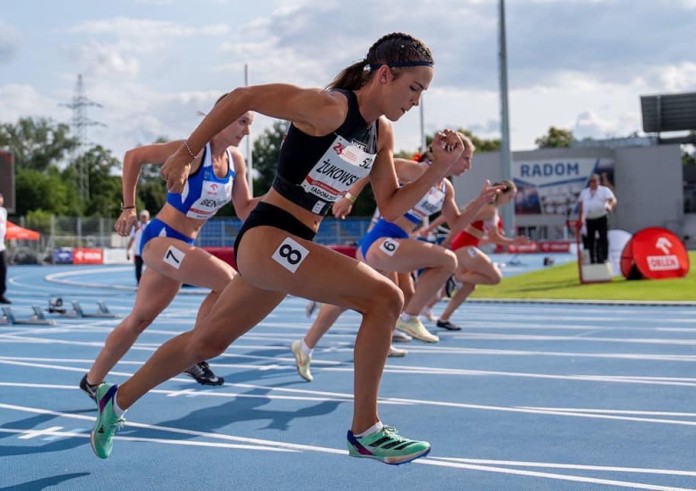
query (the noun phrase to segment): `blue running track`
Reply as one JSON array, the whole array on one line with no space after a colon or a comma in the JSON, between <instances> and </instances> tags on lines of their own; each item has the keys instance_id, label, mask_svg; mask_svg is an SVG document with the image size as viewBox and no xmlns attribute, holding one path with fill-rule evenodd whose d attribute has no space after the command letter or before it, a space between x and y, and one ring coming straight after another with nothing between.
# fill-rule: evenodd
<instances>
[{"instance_id":1,"label":"blue running track","mask_svg":"<svg viewBox=\"0 0 696 491\"><path fill-rule=\"evenodd\" d=\"M76 387L118 319L74 318L47 313L55 325L0 325L0 490L119 490L495 490L696 489L696 304L671 305L469 302L451 319L464 328L457 333L428 326L442 338L438 344L407 343L408 357L389 360L382 381L380 413L383 421L411 437L428 439L434 448L428 457L400 467L348 457L344 439L352 416L352 348L359 316L348 311L316 349L312 365L315 381L307 384L297 375L289 345L309 327L303 299L288 298L265 320L210 364L227 381L223 387L203 387L184 375L174 378L147 395L127 413L127 425L117 436L111 458L99 461L90 450L89 435L96 413L94 404ZM96 301L105 300L110 310L124 317L134 300L132 267L12 266L8 293L17 318L30 318L32 304L47 308L50 295L80 301L85 311L96 311ZM132 374L162 342L190 328L203 295L196 289L187 288L146 332L109 377L116 384Z\"/></svg>"}]
</instances>

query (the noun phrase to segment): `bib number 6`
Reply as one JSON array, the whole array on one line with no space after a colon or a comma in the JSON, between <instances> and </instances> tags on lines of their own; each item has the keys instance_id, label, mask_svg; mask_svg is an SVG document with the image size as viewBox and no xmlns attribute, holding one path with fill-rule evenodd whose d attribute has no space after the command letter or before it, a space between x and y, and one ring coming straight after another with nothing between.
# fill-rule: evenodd
<instances>
[{"instance_id":1,"label":"bib number 6","mask_svg":"<svg viewBox=\"0 0 696 491\"><path fill-rule=\"evenodd\" d=\"M288 237L282 242L272 255L272 259L285 268L294 273L307 256L310 251L294 240Z\"/></svg>"},{"instance_id":2,"label":"bib number 6","mask_svg":"<svg viewBox=\"0 0 696 491\"><path fill-rule=\"evenodd\" d=\"M398 248L400 243L389 238L383 240L383 241L379 247L379 249L389 256L393 256Z\"/></svg>"}]
</instances>

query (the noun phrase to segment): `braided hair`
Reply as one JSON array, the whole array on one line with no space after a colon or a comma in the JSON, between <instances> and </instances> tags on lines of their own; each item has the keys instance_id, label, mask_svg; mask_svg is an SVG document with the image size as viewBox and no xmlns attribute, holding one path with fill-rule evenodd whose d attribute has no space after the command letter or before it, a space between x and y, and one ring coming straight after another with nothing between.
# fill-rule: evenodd
<instances>
[{"instance_id":1,"label":"braided hair","mask_svg":"<svg viewBox=\"0 0 696 491\"><path fill-rule=\"evenodd\" d=\"M386 35L377 40L370 48L365 58L343 69L326 88L333 89L357 90L368 82L376 70L382 65L387 65L393 69L396 77L400 69L406 69L417 66L433 66L434 62L430 49L420 40L406 33L397 32Z\"/></svg>"}]
</instances>

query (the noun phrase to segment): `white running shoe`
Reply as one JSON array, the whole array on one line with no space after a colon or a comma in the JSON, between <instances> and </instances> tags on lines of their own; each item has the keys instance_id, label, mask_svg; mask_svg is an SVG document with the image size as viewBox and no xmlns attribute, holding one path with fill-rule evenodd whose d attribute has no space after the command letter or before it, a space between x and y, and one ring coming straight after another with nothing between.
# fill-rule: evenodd
<instances>
[{"instance_id":1,"label":"white running shoe","mask_svg":"<svg viewBox=\"0 0 696 491\"><path fill-rule=\"evenodd\" d=\"M301 340L297 340L292 342L291 349L295 357L297 370L299 375L304 379L309 382L313 382L313 377L310 370L311 356L309 355L305 355L302 351L301 344Z\"/></svg>"},{"instance_id":2,"label":"white running shoe","mask_svg":"<svg viewBox=\"0 0 696 491\"><path fill-rule=\"evenodd\" d=\"M396 348L395 346L391 345L390 346L388 354L388 357L392 357L399 358L404 357L407 355L408 351L404 349Z\"/></svg>"},{"instance_id":3,"label":"white running shoe","mask_svg":"<svg viewBox=\"0 0 696 491\"><path fill-rule=\"evenodd\" d=\"M392 333L392 342L403 342L401 343L411 342L413 338L409 335L404 332L394 329Z\"/></svg>"},{"instance_id":4,"label":"white running shoe","mask_svg":"<svg viewBox=\"0 0 696 491\"><path fill-rule=\"evenodd\" d=\"M405 332L414 338L429 343L436 343L439 341L439 337L430 333L421 322L419 318L415 317L406 321L399 319L396 325L396 329Z\"/></svg>"}]
</instances>

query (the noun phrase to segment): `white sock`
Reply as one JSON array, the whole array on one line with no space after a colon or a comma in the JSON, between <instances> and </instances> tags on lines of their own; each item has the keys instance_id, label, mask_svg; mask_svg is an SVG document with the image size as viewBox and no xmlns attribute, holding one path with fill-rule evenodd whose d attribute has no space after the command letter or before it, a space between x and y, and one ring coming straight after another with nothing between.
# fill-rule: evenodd
<instances>
[{"instance_id":1,"label":"white sock","mask_svg":"<svg viewBox=\"0 0 696 491\"><path fill-rule=\"evenodd\" d=\"M384 426L382 422L380 421L379 421L365 431L359 434L353 436L360 438L371 434L372 434L376 433L382 430Z\"/></svg>"},{"instance_id":2,"label":"white sock","mask_svg":"<svg viewBox=\"0 0 696 491\"><path fill-rule=\"evenodd\" d=\"M308 356L311 356L313 352L314 349L313 348L309 348L304 339L304 337L301 342L301 349L302 353Z\"/></svg>"},{"instance_id":3,"label":"white sock","mask_svg":"<svg viewBox=\"0 0 696 491\"><path fill-rule=\"evenodd\" d=\"M123 416L127 410L122 409L118 404L117 401L118 390L117 390L113 397L113 406L114 412L118 418Z\"/></svg>"},{"instance_id":4,"label":"white sock","mask_svg":"<svg viewBox=\"0 0 696 491\"><path fill-rule=\"evenodd\" d=\"M414 315L406 313L407 312L402 312L401 317L400 315L401 320L405 321L409 321L415 318L416 320L419 316L418 315Z\"/></svg>"}]
</instances>

